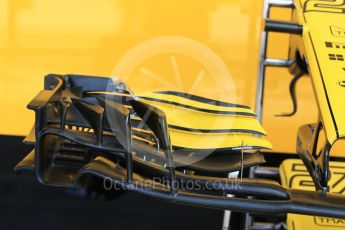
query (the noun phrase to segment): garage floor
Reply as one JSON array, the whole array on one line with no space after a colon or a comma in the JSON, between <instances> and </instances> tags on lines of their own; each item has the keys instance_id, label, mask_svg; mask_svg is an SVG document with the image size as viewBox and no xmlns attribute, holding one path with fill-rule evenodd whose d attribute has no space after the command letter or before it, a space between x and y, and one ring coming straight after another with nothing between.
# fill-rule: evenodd
<instances>
[{"instance_id":1,"label":"garage floor","mask_svg":"<svg viewBox=\"0 0 345 230\"><path fill-rule=\"evenodd\" d=\"M71 190L60 189L44 186L39 184L32 175L14 175L13 168L18 161L30 150L21 142L22 138L18 137L0 136L0 230L15 229L20 229L49 230L62 229L66 230L73 229L95 229L99 230L104 229L145 229L149 230L156 229L177 229L181 230L186 229L221 229L222 221L222 211L205 209L179 205L175 205L154 200L134 193L128 192L112 201L108 201L88 198L78 195L77 191Z\"/></svg>"}]
</instances>

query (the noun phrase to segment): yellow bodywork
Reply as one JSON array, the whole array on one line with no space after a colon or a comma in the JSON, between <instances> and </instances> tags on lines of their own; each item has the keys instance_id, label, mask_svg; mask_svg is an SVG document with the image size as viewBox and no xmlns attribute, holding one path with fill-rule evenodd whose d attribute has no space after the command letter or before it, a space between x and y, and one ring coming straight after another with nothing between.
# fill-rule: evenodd
<instances>
[{"instance_id":1,"label":"yellow bodywork","mask_svg":"<svg viewBox=\"0 0 345 230\"><path fill-rule=\"evenodd\" d=\"M345 2L342 0L329 1L301 0L295 0L298 16L297 14L299 24L303 25L303 34L302 36L304 47L301 51L307 56L310 74L315 92L316 97L327 137L328 141L332 144L339 138L345 137L345 110L343 98L345 98L345 66L344 62L345 52Z\"/></svg>"},{"instance_id":2,"label":"yellow bodywork","mask_svg":"<svg viewBox=\"0 0 345 230\"><path fill-rule=\"evenodd\" d=\"M309 174L302 161L298 159L288 159L283 162L280 167L281 182L283 187L311 191L315 191L315 187L313 183L312 179ZM306 229L325 230L330 230L345 229L345 219L341 219L326 217L309 216L303 215L292 214L288 214L287 219L288 230L302 230ZM345 194L345 162L334 162L334 161L330 163L331 177L329 181L329 188L331 193Z\"/></svg>"}]
</instances>

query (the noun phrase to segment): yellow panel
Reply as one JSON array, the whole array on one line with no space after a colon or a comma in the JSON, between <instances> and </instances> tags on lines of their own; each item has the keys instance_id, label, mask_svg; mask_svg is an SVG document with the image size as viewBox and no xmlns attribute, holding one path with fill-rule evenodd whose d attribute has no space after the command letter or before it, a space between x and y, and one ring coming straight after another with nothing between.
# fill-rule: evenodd
<instances>
[{"instance_id":1,"label":"yellow panel","mask_svg":"<svg viewBox=\"0 0 345 230\"><path fill-rule=\"evenodd\" d=\"M208 113L193 111L182 107L178 107L161 103L154 102L154 103L146 101L147 103L152 105L165 112L167 119L169 125L171 125L193 129L215 130L226 129L240 129L258 132L262 134L266 134L266 133L255 117L242 116L224 115Z\"/></svg>"},{"instance_id":2,"label":"yellow panel","mask_svg":"<svg viewBox=\"0 0 345 230\"><path fill-rule=\"evenodd\" d=\"M309 175L307 170L304 165L302 161L298 159L288 159L283 162L280 167L281 182L284 187L300 189L312 191L315 190L311 177ZM330 164L331 177L329 181L330 191L334 193L345 194L345 162L339 162L331 161Z\"/></svg>"},{"instance_id":3,"label":"yellow panel","mask_svg":"<svg viewBox=\"0 0 345 230\"><path fill-rule=\"evenodd\" d=\"M345 27L344 0L336 0L332 2L303 0L297 0L296 4L297 10L301 12L299 15L299 21L303 26L303 39L305 46L305 51L307 54L313 85L315 89L317 98L328 140L332 144L340 137L345 137L345 108L342 100L345 96L345 77L344 61L345 51L345 45L344 41L345 35Z\"/></svg>"},{"instance_id":4,"label":"yellow panel","mask_svg":"<svg viewBox=\"0 0 345 230\"><path fill-rule=\"evenodd\" d=\"M345 229L345 219L341 219L325 217L310 216L306 216L294 214L288 214L287 219L288 230L340 230Z\"/></svg>"},{"instance_id":5,"label":"yellow panel","mask_svg":"<svg viewBox=\"0 0 345 230\"><path fill-rule=\"evenodd\" d=\"M173 129L169 129L170 138L171 138L172 145L185 148L192 149L205 149L228 148L246 146L253 146L261 148L273 149L271 143L265 138L261 138L254 135L246 134L213 134L205 133L201 134L189 132L185 132Z\"/></svg>"},{"instance_id":6,"label":"yellow panel","mask_svg":"<svg viewBox=\"0 0 345 230\"><path fill-rule=\"evenodd\" d=\"M265 131L256 119L256 115L249 107L245 108L229 106L223 106L215 105L215 102L210 99L204 98L201 100L209 100L209 103L198 101L192 96L188 98L160 93L143 93L138 95L142 101L155 107L163 111L167 117L167 121L170 126L177 126L190 129L201 130L232 130L230 129L243 130L239 132L253 131L259 134L267 135ZM108 92L88 92L94 94L99 94L114 95L122 97L132 97L128 94ZM238 112L241 114L231 114L234 112ZM157 101L153 101L152 99L157 99Z\"/></svg>"},{"instance_id":7,"label":"yellow panel","mask_svg":"<svg viewBox=\"0 0 345 230\"><path fill-rule=\"evenodd\" d=\"M216 105L216 102L209 98L203 98L211 101L207 103L195 100L191 98L175 96L176 95L170 95L152 92L148 93L144 93L134 94L137 96L143 101L150 104L171 104L175 103L175 105L179 105L182 107L186 106L192 109L195 108L201 109L209 112L226 114L228 112L245 113L241 115L256 116L253 110L247 106L243 105L225 106L220 105ZM133 97L129 94L124 93L110 92L93 91L87 93L91 94L95 94L114 95L121 97ZM174 90L173 92L177 93Z\"/></svg>"},{"instance_id":8,"label":"yellow panel","mask_svg":"<svg viewBox=\"0 0 345 230\"><path fill-rule=\"evenodd\" d=\"M187 98L171 95L162 94L158 93L146 93L144 94L140 94L137 96L152 98L161 100L170 101L181 104L199 108L203 109L210 110L217 112L221 111L232 112L242 112L247 113L252 115L256 115L252 109L248 108L232 107L218 106L210 103L210 104L200 102L190 99L192 98ZM150 103L151 104L155 104L154 102L150 102L146 100L145 101Z\"/></svg>"},{"instance_id":9,"label":"yellow panel","mask_svg":"<svg viewBox=\"0 0 345 230\"><path fill-rule=\"evenodd\" d=\"M309 175L302 161L298 159L290 159L283 162L280 167L281 182L284 187L305 190L311 191L315 191L312 179ZM345 219L330 218L324 217L309 216L293 214L288 214L287 220L288 228L290 230L311 229L322 230L345 229ZM330 192L335 193L341 194L345 194L345 162L330 162L330 169L331 175L328 185L329 183Z\"/></svg>"}]
</instances>

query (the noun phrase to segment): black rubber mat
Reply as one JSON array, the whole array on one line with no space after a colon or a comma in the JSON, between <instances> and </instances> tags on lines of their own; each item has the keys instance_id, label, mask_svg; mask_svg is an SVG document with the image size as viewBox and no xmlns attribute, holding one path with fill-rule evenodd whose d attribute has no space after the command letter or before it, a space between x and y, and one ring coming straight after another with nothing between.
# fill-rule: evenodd
<instances>
[{"instance_id":1,"label":"black rubber mat","mask_svg":"<svg viewBox=\"0 0 345 230\"><path fill-rule=\"evenodd\" d=\"M83 229L97 230L106 229L145 229L150 230L159 229L163 229L167 230L172 229L221 229L222 221L222 211L171 204L151 199L131 192L127 192L115 199L110 201L103 200L98 198L94 199L84 196L82 191L71 189L54 188L45 186L37 183L33 175L14 175L13 168L18 161L24 157L29 150L21 141L21 137L0 136L0 230L15 229L53 230L58 229L70 230Z\"/></svg>"}]
</instances>

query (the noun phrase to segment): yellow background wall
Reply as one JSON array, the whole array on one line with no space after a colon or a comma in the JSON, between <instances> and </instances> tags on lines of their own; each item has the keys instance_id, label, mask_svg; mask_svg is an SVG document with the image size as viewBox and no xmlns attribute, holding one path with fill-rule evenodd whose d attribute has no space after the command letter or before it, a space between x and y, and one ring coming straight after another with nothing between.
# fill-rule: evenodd
<instances>
[{"instance_id":1,"label":"yellow background wall","mask_svg":"<svg viewBox=\"0 0 345 230\"><path fill-rule=\"evenodd\" d=\"M107 76L124 73L132 89L136 92L149 89L173 88L212 97L230 95L223 99L254 106L255 97L261 18L262 2L258 0L107 0L100 1L90 0L61 0L57 1L35 0L0 0L0 134L25 135L29 132L34 120L33 112L26 109L26 104L43 88L43 77L48 73L69 73ZM316 120L316 108L309 78L302 79L297 88L299 107L298 113L292 118L280 118L273 115L291 111L292 107L288 93L288 84L292 78L285 69L270 69L267 76L265 96L264 125L276 151L294 152L297 128L302 124ZM222 73L212 72L212 60L208 60L206 49L205 53L194 52L194 56L166 47L152 47L158 51L150 56L144 56L145 49L135 55L128 56L128 52L143 43L150 47L147 41L155 41L159 43L159 38L168 38L187 43L200 44L216 54L224 63L231 73L233 84L229 87L224 84L224 92L219 93L219 84L215 87L214 78L223 78ZM285 58L287 54L288 36L275 34L270 37L271 44L269 48L269 56ZM272 17L289 19L289 10L276 10L272 12ZM152 81L157 75L161 81ZM122 67L117 66L120 61Z\"/></svg>"}]
</instances>

